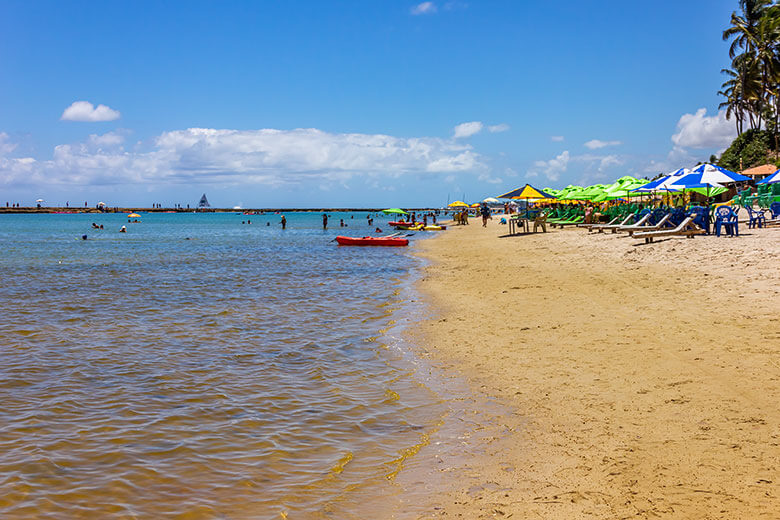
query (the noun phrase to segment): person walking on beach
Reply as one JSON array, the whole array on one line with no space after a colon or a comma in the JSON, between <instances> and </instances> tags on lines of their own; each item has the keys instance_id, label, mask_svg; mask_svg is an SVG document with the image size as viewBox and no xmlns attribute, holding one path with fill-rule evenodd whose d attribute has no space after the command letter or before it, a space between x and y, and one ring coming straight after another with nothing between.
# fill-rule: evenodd
<instances>
[{"instance_id":1,"label":"person walking on beach","mask_svg":"<svg viewBox=\"0 0 780 520\"><path fill-rule=\"evenodd\" d=\"M483 202L481 205L480 210L483 222L483 227L486 227L488 219L491 217L491 212L487 204L488 203Z\"/></svg>"},{"instance_id":2,"label":"person walking on beach","mask_svg":"<svg viewBox=\"0 0 780 520\"><path fill-rule=\"evenodd\" d=\"M287 229L286 228L286 222L287 224L286 217L283 215L282 214L280 222L283 230Z\"/></svg>"},{"instance_id":3,"label":"person walking on beach","mask_svg":"<svg viewBox=\"0 0 780 520\"><path fill-rule=\"evenodd\" d=\"M324 213L322 219L323 226L323 230L327 230L328 220L328 218L327 214Z\"/></svg>"}]
</instances>

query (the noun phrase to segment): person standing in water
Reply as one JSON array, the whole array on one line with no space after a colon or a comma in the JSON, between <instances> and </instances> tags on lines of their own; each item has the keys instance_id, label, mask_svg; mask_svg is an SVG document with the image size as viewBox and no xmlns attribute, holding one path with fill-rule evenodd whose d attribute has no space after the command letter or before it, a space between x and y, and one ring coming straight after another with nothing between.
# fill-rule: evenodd
<instances>
[{"instance_id":1,"label":"person standing in water","mask_svg":"<svg viewBox=\"0 0 780 520\"><path fill-rule=\"evenodd\" d=\"M324 213L322 219L323 226L323 230L327 230L328 220L328 218L327 214Z\"/></svg>"},{"instance_id":2,"label":"person standing in water","mask_svg":"<svg viewBox=\"0 0 780 520\"><path fill-rule=\"evenodd\" d=\"M286 217L283 215L282 214L280 222L283 230L287 229L286 228L286 222L287 224Z\"/></svg>"}]
</instances>

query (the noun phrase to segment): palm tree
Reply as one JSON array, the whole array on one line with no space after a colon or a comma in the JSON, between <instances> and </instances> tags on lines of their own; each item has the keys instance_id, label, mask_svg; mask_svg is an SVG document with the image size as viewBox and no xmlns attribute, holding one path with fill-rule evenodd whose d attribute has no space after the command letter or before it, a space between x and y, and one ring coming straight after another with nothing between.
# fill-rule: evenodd
<instances>
[{"instance_id":1,"label":"palm tree","mask_svg":"<svg viewBox=\"0 0 780 520\"><path fill-rule=\"evenodd\" d=\"M723 32L723 40L725 41L733 37L736 38L732 41L729 51L729 57L733 60L738 54L738 49L744 49L746 53L750 54L753 52L752 43L755 39L756 29L762 17L771 4L771 0L740 0L739 2L742 12L741 16L732 11L731 20L731 26Z\"/></svg>"},{"instance_id":2,"label":"palm tree","mask_svg":"<svg viewBox=\"0 0 780 520\"><path fill-rule=\"evenodd\" d=\"M750 107L748 114L752 128L761 128L767 104L767 95L770 73L769 63L773 58L776 50L777 32L777 18L771 0L740 0L741 16L734 11L731 16L731 25L723 33L723 41L733 38L729 51L734 70L738 72L743 90L743 97ZM756 93L746 88L753 82L757 74L760 85ZM743 52L739 53L740 48Z\"/></svg>"}]
</instances>

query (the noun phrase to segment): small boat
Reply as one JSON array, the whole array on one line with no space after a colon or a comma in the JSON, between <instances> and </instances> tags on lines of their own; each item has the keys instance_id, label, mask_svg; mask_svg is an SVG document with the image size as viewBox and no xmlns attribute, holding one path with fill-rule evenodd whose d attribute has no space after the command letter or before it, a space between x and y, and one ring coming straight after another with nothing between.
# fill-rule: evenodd
<instances>
[{"instance_id":1,"label":"small boat","mask_svg":"<svg viewBox=\"0 0 780 520\"><path fill-rule=\"evenodd\" d=\"M438 231L445 230L446 226L433 225L429 225L422 228L422 229L426 231Z\"/></svg>"},{"instance_id":2,"label":"small boat","mask_svg":"<svg viewBox=\"0 0 780 520\"><path fill-rule=\"evenodd\" d=\"M352 246L408 246L409 240L405 238L393 237L357 237L337 236L336 239L339 245Z\"/></svg>"}]
</instances>

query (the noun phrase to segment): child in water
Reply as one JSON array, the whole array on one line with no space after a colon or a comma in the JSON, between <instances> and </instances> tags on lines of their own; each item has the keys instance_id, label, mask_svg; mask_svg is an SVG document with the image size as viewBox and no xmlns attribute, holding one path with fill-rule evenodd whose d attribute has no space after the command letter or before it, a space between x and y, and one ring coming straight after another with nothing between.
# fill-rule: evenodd
<instances>
[{"instance_id":1,"label":"child in water","mask_svg":"<svg viewBox=\"0 0 780 520\"><path fill-rule=\"evenodd\" d=\"M286 229L286 222L287 224L286 217L283 215L282 214L280 223L281 221L282 228L283 230Z\"/></svg>"}]
</instances>

